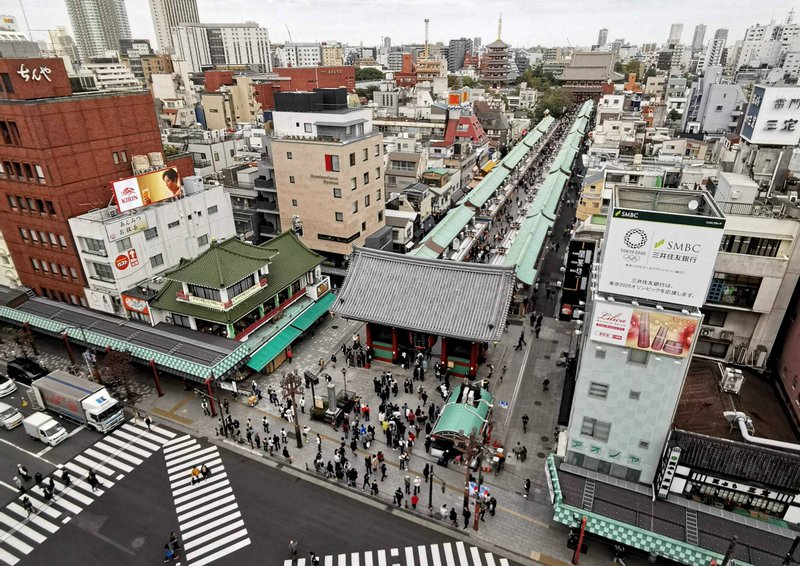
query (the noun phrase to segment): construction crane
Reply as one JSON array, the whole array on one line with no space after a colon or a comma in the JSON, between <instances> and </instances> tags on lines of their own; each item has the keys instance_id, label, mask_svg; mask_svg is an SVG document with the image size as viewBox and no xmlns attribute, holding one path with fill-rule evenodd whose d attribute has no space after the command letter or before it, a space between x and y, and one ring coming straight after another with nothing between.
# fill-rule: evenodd
<instances>
[{"instance_id":1,"label":"construction crane","mask_svg":"<svg viewBox=\"0 0 800 566\"><path fill-rule=\"evenodd\" d=\"M425 30L424 49L422 59L427 60L429 57L429 19L425 18L424 22L425 26Z\"/></svg>"},{"instance_id":2,"label":"construction crane","mask_svg":"<svg viewBox=\"0 0 800 566\"><path fill-rule=\"evenodd\" d=\"M292 37L287 23L286 27L289 38L289 43L293 43Z\"/></svg>"}]
</instances>

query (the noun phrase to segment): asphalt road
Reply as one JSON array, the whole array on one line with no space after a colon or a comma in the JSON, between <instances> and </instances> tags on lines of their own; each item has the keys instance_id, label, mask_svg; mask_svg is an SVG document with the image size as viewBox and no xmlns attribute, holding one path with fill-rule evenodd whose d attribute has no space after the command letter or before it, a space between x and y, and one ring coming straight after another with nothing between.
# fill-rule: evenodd
<instances>
[{"instance_id":1,"label":"asphalt road","mask_svg":"<svg viewBox=\"0 0 800 566\"><path fill-rule=\"evenodd\" d=\"M213 520L214 512L204 510L227 498L241 515L241 528L232 529L236 524L209 529L199 540L202 555L204 545L216 545L214 551L224 550L226 540L233 544L246 539L250 543L233 552L207 562L220 565L247 564L283 565L288 557L288 540L299 540L298 557L307 557L311 551L337 565L370 564L365 559L365 551L384 551L386 561L376 552L374 566L385 564L403 566L440 563L430 558L428 563L419 558L420 544L428 557L432 556L434 545L443 565L491 564L487 561L475 562L475 553L485 557L485 550L472 549L469 542L463 545L448 535L394 515L383 505L375 507L231 452L179 434L174 445L154 452L100 496L87 492L94 500L64 524L63 518L51 519L42 513L39 517L62 524L58 530L49 534L20 561L19 565L82 564L153 564L162 562L164 544L172 531L187 532L186 511L176 512L175 492L183 489L190 506L204 498L209 503L193 508L191 522L200 526ZM200 461L193 453L202 453L213 469L209 482L190 487L182 470L176 473L175 461L183 460L191 466ZM202 564L204 558L189 559L182 554L180 564ZM230 482L227 493L214 487ZM494 555L495 564L505 565L500 556ZM18 540L27 541L19 532ZM350 554L359 553L360 561ZM218 525L228 519L216 519ZM380 489L395 488L387 484Z\"/></svg>"}]
</instances>

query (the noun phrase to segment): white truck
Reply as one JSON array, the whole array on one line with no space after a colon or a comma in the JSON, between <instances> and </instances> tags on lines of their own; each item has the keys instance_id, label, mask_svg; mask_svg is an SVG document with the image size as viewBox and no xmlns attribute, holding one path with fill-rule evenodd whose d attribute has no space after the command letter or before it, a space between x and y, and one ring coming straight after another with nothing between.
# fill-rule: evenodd
<instances>
[{"instance_id":1,"label":"white truck","mask_svg":"<svg viewBox=\"0 0 800 566\"><path fill-rule=\"evenodd\" d=\"M55 446L67 439L68 435L63 426L50 416L42 412L35 412L23 420L23 425L27 434L51 446Z\"/></svg>"},{"instance_id":2,"label":"white truck","mask_svg":"<svg viewBox=\"0 0 800 566\"><path fill-rule=\"evenodd\" d=\"M121 404L110 395L104 386L60 370L56 370L34 381L31 386L31 393L36 404L64 417L104 433L110 431L124 422L124 417Z\"/></svg>"}]
</instances>

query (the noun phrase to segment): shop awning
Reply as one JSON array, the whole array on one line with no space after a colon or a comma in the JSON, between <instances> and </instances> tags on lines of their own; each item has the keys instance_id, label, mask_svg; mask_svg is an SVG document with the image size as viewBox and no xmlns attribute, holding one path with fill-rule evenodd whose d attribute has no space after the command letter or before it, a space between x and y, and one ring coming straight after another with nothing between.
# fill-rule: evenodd
<instances>
[{"instance_id":1,"label":"shop awning","mask_svg":"<svg viewBox=\"0 0 800 566\"><path fill-rule=\"evenodd\" d=\"M489 160L481 169L482 171L486 173L490 172L490 171L499 163L493 160Z\"/></svg>"},{"instance_id":2,"label":"shop awning","mask_svg":"<svg viewBox=\"0 0 800 566\"><path fill-rule=\"evenodd\" d=\"M246 365L256 371L260 371L272 361L302 333L302 331L290 325L282 330L263 346L252 355Z\"/></svg>"},{"instance_id":3,"label":"shop awning","mask_svg":"<svg viewBox=\"0 0 800 566\"><path fill-rule=\"evenodd\" d=\"M327 313L330 306L335 300L336 296L331 292L329 292L304 311L294 320L289 325L304 332L310 327L322 316Z\"/></svg>"}]
</instances>

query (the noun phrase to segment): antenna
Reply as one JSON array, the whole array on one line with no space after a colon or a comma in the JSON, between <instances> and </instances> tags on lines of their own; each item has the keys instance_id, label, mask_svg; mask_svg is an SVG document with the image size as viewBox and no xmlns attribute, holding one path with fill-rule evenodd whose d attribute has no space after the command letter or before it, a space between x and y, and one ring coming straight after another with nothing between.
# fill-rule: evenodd
<instances>
[{"instance_id":1,"label":"antenna","mask_svg":"<svg viewBox=\"0 0 800 566\"><path fill-rule=\"evenodd\" d=\"M423 59L427 60L429 57L429 19L426 17L424 21L425 25L425 39L424 46Z\"/></svg>"},{"instance_id":2,"label":"antenna","mask_svg":"<svg viewBox=\"0 0 800 566\"><path fill-rule=\"evenodd\" d=\"M497 39L499 40L501 39L502 25L502 13L500 13L499 21L498 24L498 28Z\"/></svg>"}]
</instances>

